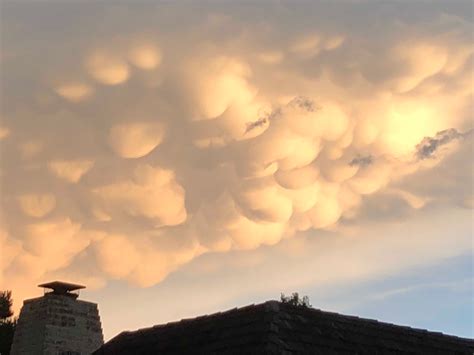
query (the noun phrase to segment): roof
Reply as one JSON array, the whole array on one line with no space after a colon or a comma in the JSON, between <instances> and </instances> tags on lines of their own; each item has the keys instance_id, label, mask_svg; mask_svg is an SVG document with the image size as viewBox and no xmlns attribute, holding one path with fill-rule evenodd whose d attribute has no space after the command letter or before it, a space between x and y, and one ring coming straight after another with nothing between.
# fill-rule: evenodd
<instances>
[{"instance_id":1,"label":"roof","mask_svg":"<svg viewBox=\"0 0 474 355\"><path fill-rule=\"evenodd\" d=\"M45 288L52 289L54 293L62 294L65 293L76 290L83 289L86 287L82 285L75 284L59 281L54 281L52 282L44 283L37 286L40 287Z\"/></svg>"},{"instance_id":2,"label":"roof","mask_svg":"<svg viewBox=\"0 0 474 355\"><path fill-rule=\"evenodd\" d=\"M286 304L275 301L269 301L262 304L248 306L223 312L156 326L131 332L123 332L105 344L93 354L95 355L114 354L231 354L397 354L403 353L416 354L474 354L474 340L366 319Z\"/></svg>"}]
</instances>

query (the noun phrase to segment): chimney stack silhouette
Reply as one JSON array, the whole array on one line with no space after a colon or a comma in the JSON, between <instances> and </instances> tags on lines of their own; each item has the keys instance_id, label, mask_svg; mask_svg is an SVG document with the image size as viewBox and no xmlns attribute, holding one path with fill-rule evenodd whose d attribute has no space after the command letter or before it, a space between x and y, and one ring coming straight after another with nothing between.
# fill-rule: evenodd
<instances>
[{"instance_id":1,"label":"chimney stack silhouette","mask_svg":"<svg viewBox=\"0 0 474 355\"><path fill-rule=\"evenodd\" d=\"M38 285L46 290L42 297L25 300L19 316L17 327L15 332L11 351L12 355L26 354L71 355L79 355L90 354L103 344L103 336L97 304L77 299L79 295L79 290L85 288L85 286L58 281Z\"/></svg>"}]
</instances>

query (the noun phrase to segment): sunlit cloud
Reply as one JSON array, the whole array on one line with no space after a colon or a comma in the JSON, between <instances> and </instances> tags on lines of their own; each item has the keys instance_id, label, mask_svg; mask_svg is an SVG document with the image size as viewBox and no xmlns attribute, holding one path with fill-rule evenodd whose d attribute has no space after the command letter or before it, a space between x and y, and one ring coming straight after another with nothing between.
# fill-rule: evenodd
<instances>
[{"instance_id":1,"label":"sunlit cloud","mask_svg":"<svg viewBox=\"0 0 474 355\"><path fill-rule=\"evenodd\" d=\"M54 195L48 194L37 195L33 194L26 194L28 195L23 195L18 198L22 211L29 216L36 217L42 217L46 215L53 210L56 204L56 199Z\"/></svg>"},{"instance_id":2,"label":"sunlit cloud","mask_svg":"<svg viewBox=\"0 0 474 355\"><path fill-rule=\"evenodd\" d=\"M91 169L94 163L92 160L73 160L69 161L65 160L54 160L49 162L48 167L53 174L60 178L72 183L77 183L85 173Z\"/></svg>"},{"instance_id":3,"label":"sunlit cloud","mask_svg":"<svg viewBox=\"0 0 474 355\"><path fill-rule=\"evenodd\" d=\"M171 225L180 224L186 220L186 212L184 204L185 193L183 187L176 182L172 171L152 167L148 165L139 165L134 171L133 179L114 183L99 187L92 191L99 197L99 204L103 205L103 209L107 211L123 211L132 216L143 216L155 220L157 224L162 223L166 225Z\"/></svg>"},{"instance_id":4,"label":"sunlit cloud","mask_svg":"<svg viewBox=\"0 0 474 355\"><path fill-rule=\"evenodd\" d=\"M15 272L32 285L52 275L70 275L100 287L112 279L125 280L141 286L152 286L203 254L236 252L280 245L305 233L332 231L344 234L346 224L419 213L434 206L473 208L469 151L472 146L472 49L469 25L464 20L433 16L421 25L399 26L402 19L390 18L377 34L323 21L309 21L290 27L273 12L264 21L242 20L230 14L184 15L189 23L178 29L147 16L165 16L137 9L125 14L106 6L103 22L91 16L90 31L76 24L40 48L7 20L5 49L11 54L2 59L7 84L13 83L5 95L0 132L1 146L2 218L7 221L1 235L0 281L5 284ZM38 25L19 9L9 10L22 15L18 20L33 33ZM37 58L34 66L19 58L27 46L27 56ZM296 21L287 13L290 25ZM95 30L98 38L88 38Z\"/></svg>"},{"instance_id":5,"label":"sunlit cloud","mask_svg":"<svg viewBox=\"0 0 474 355\"><path fill-rule=\"evenodd\" d=\"M138 158L147 155L161 143L164 137L164 128L160 123L154 122L136 122L133 121L125 123L120 123L112 127L110 130L108 141L113 150L120 156L124 158Z\"/></svg>"},{"instance_id":6,"label":"sunlit cloud","mask_svg":"<svg viewBox=\"0 0 474 355\"><path fill-rule=\"evenodd\" d=\"M0 140L7 138L10 134L10 130L6 127L0 127Z\"/></svg>"},{"instance_id":7,"label":"sunlit cloud","mask_svg":"<svg viewBox=\"0 0 474 355\"><path fill-rule=\"evenodd\" d=\"M160 64L162 59L162 55L160 51L157 47L152 45L143 44L135 47L130 50L129 56L131 63L141 69L148 70L157 68Z\"/></svg>"},{"instance_id":8,"label":"sunlit cloud","mask_svg":"<svg viewBox=\"0 0 474 355\"><path fill-rule=\"evenodd\" d=\"M107 52L98 51L86 59L86 66L90 75L100 83L107 85L116 85L121 84L128 80L130 75L130 71L126 61L119 57Z\"/></svg>"},{"instance_id":9,"label":"sunlit cloud","mask_svg":"<svg viewBox=\"0 0 474 355\"><path fill-rule=\"evenodd\" d=\"M87 98L92 94L93 90L90 86L80 83L70 83L61 85L56 88L56 92L61 96L70 101L75 102L79 102Z\"/></svg>"}]
</instances>

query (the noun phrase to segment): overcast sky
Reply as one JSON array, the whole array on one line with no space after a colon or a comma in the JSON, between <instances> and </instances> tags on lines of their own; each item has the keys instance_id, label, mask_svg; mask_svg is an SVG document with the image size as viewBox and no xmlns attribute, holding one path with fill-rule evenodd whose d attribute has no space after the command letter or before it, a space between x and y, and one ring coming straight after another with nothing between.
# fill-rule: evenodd
<instances>
[{"instance_id":1,"label":"overcast sky","mask_svg":"<svg viewBox=\"0 0 474 355\"><path fill-rule=\"evenodd\" d=\"M23 299L41 295L37 283L59 279L88 286L83 298L99 303L106 338L127 330L277 297L282 291L307 293L315 307L473 337L473 269L472 209L474 205L472 157L473 147L473 31L471 2L362 2L232 2L220 1L200 3L83 1L3 1L1 5L0 216L0 289L13 289L17 313Z\"/></svg>"}]
</instances>

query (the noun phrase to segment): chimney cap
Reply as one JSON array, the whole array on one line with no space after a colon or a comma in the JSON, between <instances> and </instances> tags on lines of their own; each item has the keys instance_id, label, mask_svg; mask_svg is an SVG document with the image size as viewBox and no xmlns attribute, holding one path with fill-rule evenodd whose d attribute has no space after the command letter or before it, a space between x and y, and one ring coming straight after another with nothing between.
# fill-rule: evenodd
<instances>
[{"instance_id":1,"label":"chimney cap","mask_svg":"<svg viewBox=\"0 0 474 355\"><path fill-rule=\"evenodd\" d=\"M54 281L52 282L44 283L37 286L43 288L52 289L54 294L58 294L63 295L67 294L71 291L77 290L86 288L82 285L75 284L59 281Z\"/></svg>"}]
</instances>

